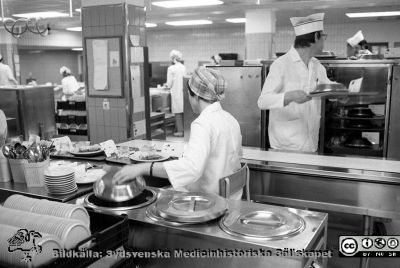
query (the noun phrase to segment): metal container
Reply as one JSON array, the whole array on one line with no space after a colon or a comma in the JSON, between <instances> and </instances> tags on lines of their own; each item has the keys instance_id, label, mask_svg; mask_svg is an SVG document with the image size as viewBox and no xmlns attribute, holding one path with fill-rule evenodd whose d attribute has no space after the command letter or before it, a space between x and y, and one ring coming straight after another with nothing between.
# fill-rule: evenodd
<instances>
[{"instance_id":1,"label":"metal container","mask_svg":"<svg viewBox=\"0 0 400 268\"><path fill-rule=\"evenodd\" d=\"M144 180L142 177L138 177L134 180L126 184L113 184L112 179L115 173L119 171L119 168L113 167L99 180L94 183L93 188L95 196L103 200L117 202L121 202L129 200L134 198L142 193L146 185Z\"/></svg>"},{"instance_id":2,"label":"metal container","mask_svg":"<svg viewBox=\"0 0 400 268\"><path fill-rule=\"evenodd\" d=\"M210 221L224 215L228 208L226 199L214 194L206 193L189 192L185 193L177 193L161 196L155 205L156 213L166 220L182 223L198 223Z\"/></svg>"}]
</instances>

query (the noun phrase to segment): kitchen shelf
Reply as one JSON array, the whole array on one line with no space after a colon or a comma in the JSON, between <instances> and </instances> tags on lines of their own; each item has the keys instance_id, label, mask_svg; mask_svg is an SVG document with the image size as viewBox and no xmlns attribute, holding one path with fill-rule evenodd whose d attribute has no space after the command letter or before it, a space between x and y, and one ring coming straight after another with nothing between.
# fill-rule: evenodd
<instances>
[{"instance_id":1,"label":"kitchen shelf","mask_svg":"<svg viewBox=\"0 0 400 268\"><path fill-rule=\"evenodd\" d=\"M333 126L329 126L330 129L341 130L357 131L372 132L382 132L386 130L383 127L367 128L348 127Z\"/></svg>"},{"instance_id":2,"label":"kitchen shelf","mask_svg":"<svg viewBox=\"0 0 400 268\"><path fill-rule=\"evenodd\" d=\"M345 116L333 115L329 118L335 119L348 120L384 120L385 118L385 116L383 115L379 116L367 117L355 117Z\"/></svg>"},{"instance_id":3,"label":"kitchen shelf","mask_svg":"<svg viewBox=\"0 0 400 268\"><path fill-rule=\"evenodd\" d=\"M325 148L324 153L332 155L361 155L365 156L382 157L383 155L383 148L377 144L376 144L371 147L373 148L363 148L345 147L344 145L340 146L325 146Z\"/></svg>"}]
</instances>

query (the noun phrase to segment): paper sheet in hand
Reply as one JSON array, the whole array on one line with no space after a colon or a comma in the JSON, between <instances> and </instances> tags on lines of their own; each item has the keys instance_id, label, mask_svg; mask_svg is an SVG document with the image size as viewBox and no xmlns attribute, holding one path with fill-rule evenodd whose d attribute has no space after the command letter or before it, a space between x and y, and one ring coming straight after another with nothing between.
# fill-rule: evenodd
<instances>
[{"instance_id":1,"label":"paper sheet in hand","mask_svg":"<svg viewBox=\"0 0 400 268\"><path fill-rule=\"evenodd\" d=\"M361 77L361 78L350 81L349 86L349 92L352 93L356 93L360 92L361 87L363 79L363 77Z\"/></svg>"},{"instance_id":2,"label":"paper sheet in hand","mask_svg":"<svg viewBox=\"0 0 400 268\"><path fill-rule=\"evenodd\" d=\"M93 43L93 58L94 74L93 78L94 84L94 89L97 90L106 90L108 85L108 54L108 40L94 40Z\"/></svg>"}]
</instances>

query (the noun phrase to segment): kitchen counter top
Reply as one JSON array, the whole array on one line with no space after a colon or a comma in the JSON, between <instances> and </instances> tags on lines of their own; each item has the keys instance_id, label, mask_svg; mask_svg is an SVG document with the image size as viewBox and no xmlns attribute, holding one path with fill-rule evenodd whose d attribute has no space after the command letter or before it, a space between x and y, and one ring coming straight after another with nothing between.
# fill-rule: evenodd
<instances>
[{"instance_id":1,"label":"kitchen counter top","mask_svg":"<svg viewBox=\"0 0 400 268\"><path fill-rule=\"evenodd\" d=\"M19 85L17 86L0 86L0 90L5 90L12 91L16 90L21 91L34 89L41 88L51 88L55 87L52 85L39 85L35 86L25 85Z\"/></svg>"},{"instance_id":2,"label":"kitchen counter top","mask_svg":"<svg viewBox=\"0 0 400 268\"><path fill-rule=\"evenodd\" d=\"M261 167L261 166L282 171L282 169L300 173L322 175L340 177L353 178L365 180L372 180L378 178L380 182L384 181L391 182L400 183L400 161L355 157L348 157L328 156L312 154L292 152L264 151L257 148L248 147L244 147L242 159L251 165ZM186 143L177 141L171 142L162 141L132 140L119 145L136 147L139 148L144 145L153 145L156 150L169 152L172 156L179 157L183 154L184 148Z\"/></svg>"}]
</instances>

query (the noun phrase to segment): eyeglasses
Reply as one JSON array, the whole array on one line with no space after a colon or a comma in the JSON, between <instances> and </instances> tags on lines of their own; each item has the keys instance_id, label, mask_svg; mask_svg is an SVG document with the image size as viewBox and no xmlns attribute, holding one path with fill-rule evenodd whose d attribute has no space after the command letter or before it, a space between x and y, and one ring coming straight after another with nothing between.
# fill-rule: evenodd
<instances>
[{"instance_id":1,"label":"eyeglasses","mask_svg":"<svg viewBox=\"0 0 400 268\"><path fill-rule=\"evenodd\" d=\"M327 38L328 34L324 33L322 33L321 35L321 39L322 37L325 41Z\"/></svg>"}]
</instances>

